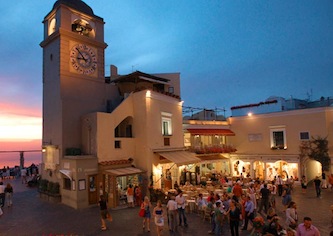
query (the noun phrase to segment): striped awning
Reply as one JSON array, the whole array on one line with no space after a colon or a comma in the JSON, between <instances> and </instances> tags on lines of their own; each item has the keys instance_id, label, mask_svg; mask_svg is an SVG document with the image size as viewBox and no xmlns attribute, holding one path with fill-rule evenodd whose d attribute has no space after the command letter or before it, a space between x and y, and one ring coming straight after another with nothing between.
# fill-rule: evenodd
<instances>
[{"instance_id":1,"label":"striped awning","mask_svg":"<svg viewBox=\"0 0 333 236\"><path fill-rule=\"evenodd\" d=\"M235 136L235 133L229 129L196 129L192 129L190 128L186 130L193 135L216 135L231 136Z\"/></svg>"},{"instance_id":2,"label":"striped awning","mask_svg":"<svg viewBox=\"0 0 333 236\"><path fill-rule=\"evenodd\" d=\"M159 155L178 165L178 166L182 165L191 164L197 163L201 161L200 159L196 157L195 153L194 153L187 151L167 151L163 152L158 152Z\"/></svg>"},{"instance_id":3,"label":"striped awning","mask_svg":"<svg viewBox=\"0 0 333 236\"><path fill-rule=\"evenodd\" d=\"M72 180L72 172L70 170L62 169L58 171L63 174L71 180Z\"/></svg>"},{"instance_id":4,"label":"striped awning","mask_svg":"<svg viewBox=\"0 0 333 236\"><path fill-rule=\"evenodd\" d=\"M142 170L134 167L126 167L124 168L119 168L106 170L107 173L118 176L122 176L133 175L138 174L146 172Z\"/></svg>"}]
</instances>

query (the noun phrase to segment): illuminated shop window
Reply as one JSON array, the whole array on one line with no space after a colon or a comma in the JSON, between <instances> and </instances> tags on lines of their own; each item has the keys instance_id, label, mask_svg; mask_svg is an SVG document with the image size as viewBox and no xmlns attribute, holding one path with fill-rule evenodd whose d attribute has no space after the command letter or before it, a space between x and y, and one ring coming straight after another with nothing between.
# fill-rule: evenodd
<instances>
[{"instance_id":1,"label":"illuminated shop window","mask_svg":"<svg viewBox=\"0 0 333 236\"><path fill-rule=\"evenodd\" d=\"M162 135L165 136L171 136L172 134L172 122L171 118L172 114L164 112L162 112Z\"/></svg>"},{"instance_id":2,"label":"illuminated shop window","mask_svg":"<svg viewBox=\"0 0 333 236\"><path fill-rule=\"evenodd\" d=\"M285 128L275 128L270 130L271 148L272 149L287 149L286 137L286 133Z\"/></svg>"}]
</instances>

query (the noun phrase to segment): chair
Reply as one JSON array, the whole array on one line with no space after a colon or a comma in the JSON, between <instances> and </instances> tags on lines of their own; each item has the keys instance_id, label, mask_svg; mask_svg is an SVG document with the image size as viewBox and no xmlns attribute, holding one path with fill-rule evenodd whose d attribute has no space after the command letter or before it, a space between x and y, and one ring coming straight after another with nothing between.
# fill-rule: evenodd
<instances>
[{"instance_id":1,"label":"chair","mask_svg":"<svg viewBox=\"0 0 333 236\"><path fill-rule=\"evenodd\" d=\"M204 222L207 218L210 222L211 218L212 208L208 207L207 206L204 210L204 214L203 218Z\"/></svg>"}]
</instances>

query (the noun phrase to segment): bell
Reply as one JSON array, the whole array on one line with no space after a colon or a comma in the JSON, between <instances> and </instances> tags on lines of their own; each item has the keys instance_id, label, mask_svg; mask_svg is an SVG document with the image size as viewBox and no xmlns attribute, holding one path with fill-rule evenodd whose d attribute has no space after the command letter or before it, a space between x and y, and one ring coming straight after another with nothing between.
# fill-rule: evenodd
<instances>
[{"instance_id":1,"label":"bell","mask_svg":"<svg viewBox=\"0 0 333 236\"><path fill-rule=\"evenodd\" d=\"M83 31L82 30L82 27L79 25L76 26L76 31L79 32Z\"/></svg>"}]
</instances>

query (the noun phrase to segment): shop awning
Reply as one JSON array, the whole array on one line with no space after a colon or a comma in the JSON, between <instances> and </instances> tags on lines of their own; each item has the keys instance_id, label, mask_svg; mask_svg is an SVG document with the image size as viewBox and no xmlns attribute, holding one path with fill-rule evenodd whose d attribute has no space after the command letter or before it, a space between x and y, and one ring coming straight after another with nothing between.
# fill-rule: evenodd
<instances>
[{"instance_id":1,"label":"shop awning","mask_svg":"<svg viewBox=\"0 0 333 236\"><path fill-rule=\"evenodd\" d=\"M235 133L229 129L189 129L191 128L187 129L189 133L191 133L193 135L216 135L231 136L235 136Z\"/></svg>"},{"instance_id":2,"label":"shop awning","mask_svg":"<svg viewBox=\"0 0 333 236\"><path fill-rule=\"evenodd\" d=\"M105 171L113 175L120 176L122 176L133 175L138 174L146 172L142 170L134 167L127 167L123 168L119 168L107 170Z\"/></svg>"},{"instance_id":3,"label":"shop awning","mask_svg":"<svg viewBox=\"0 0 333 236\"><path fill-rule=\"evenodd\" d=\"M69 178L71 181L72 179L72 174L70 170L69 170L62 169L58 171L63 174Z\"/></svg>"},{"instance_id":4,"label":"shop awning","mask_svg":"<svg viewBox=\"0 0 333 236\"><path fill-rule=\"evenodd\" d=\"M195 153L190 152L186 151L170 151L168 152L158 152L159 155L178 165L178 166L183 165L196 163L200 162L200 159L196 157Z\"/></svg>"}]
</instances>

